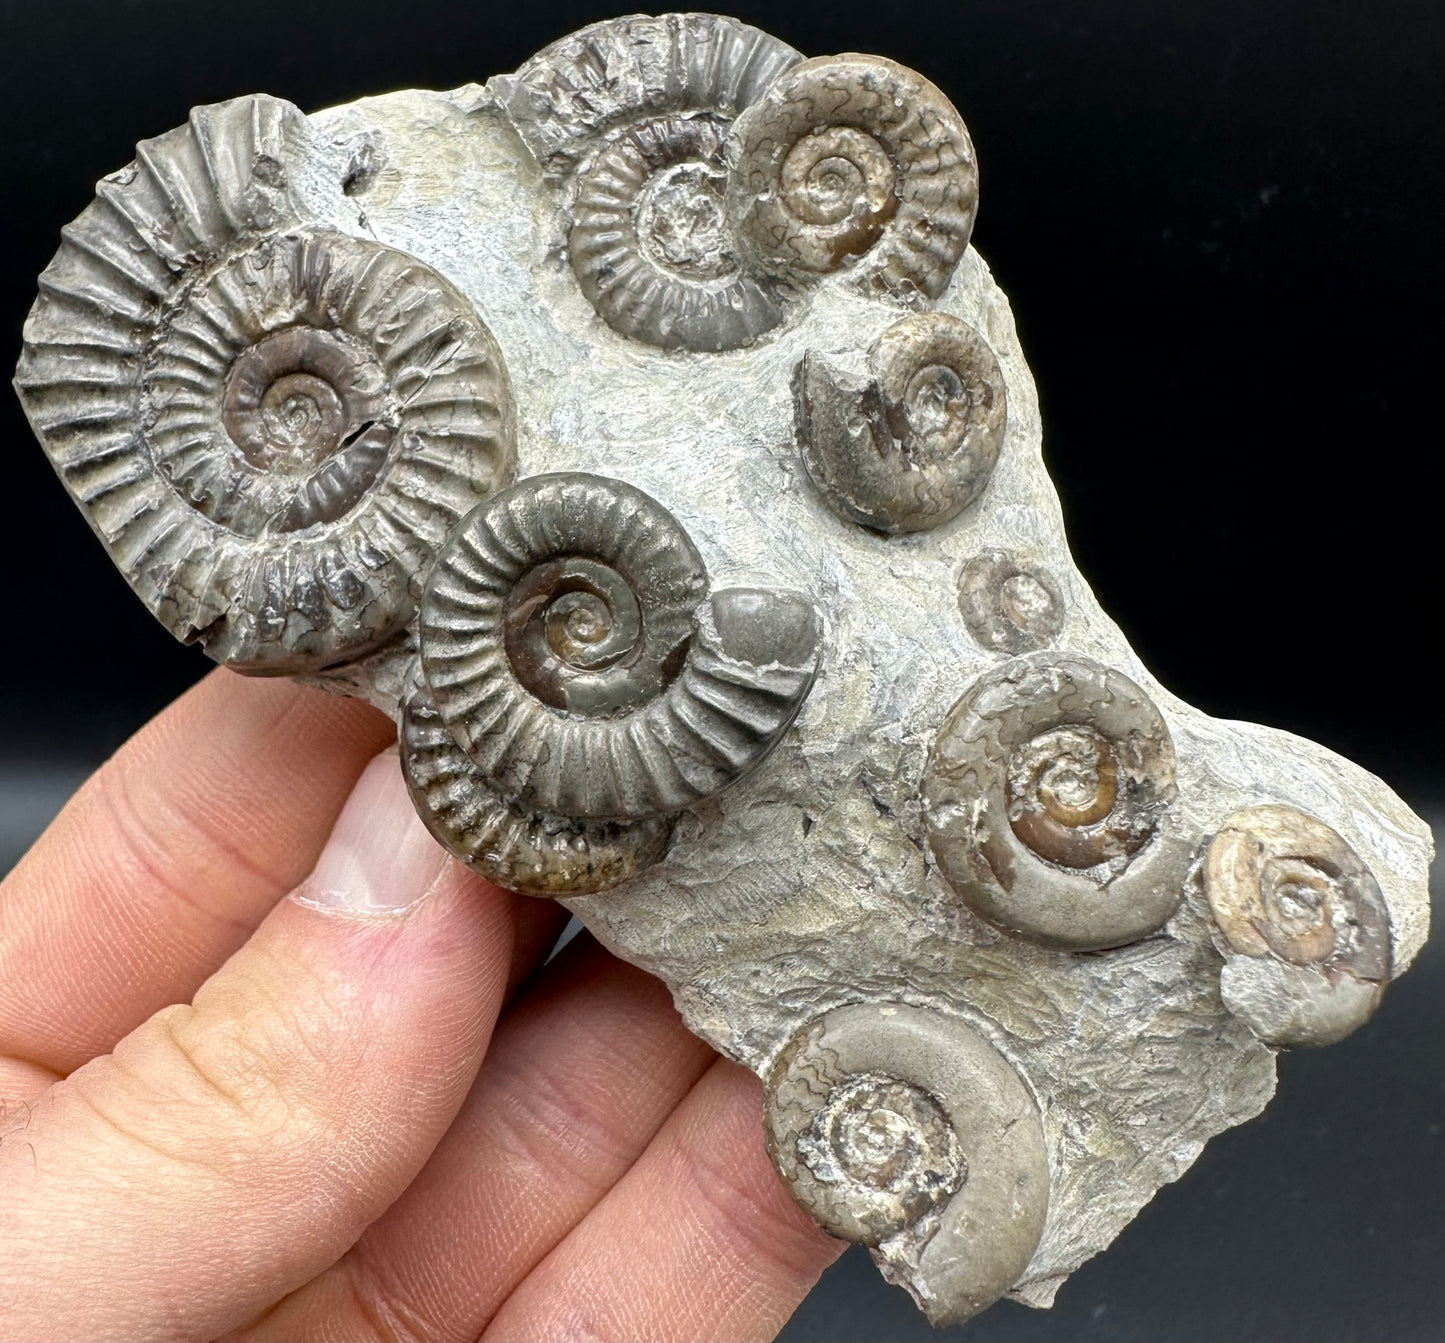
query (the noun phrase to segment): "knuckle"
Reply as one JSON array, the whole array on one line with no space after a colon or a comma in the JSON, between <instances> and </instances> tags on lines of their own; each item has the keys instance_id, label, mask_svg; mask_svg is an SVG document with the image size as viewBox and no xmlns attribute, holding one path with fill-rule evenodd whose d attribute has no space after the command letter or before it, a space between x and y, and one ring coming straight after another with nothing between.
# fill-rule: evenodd
<instances>
[{"instance_id":1,"label":"knuckle","mask_svg":"<svg viewBox=\"0 0 1445 1343\"><path fill-rule=\"evenodd\" d=\"M423 1340L444 1336L446 1332L412 1305L386 1272L361 1253L359 1247L344 1259L344 1280L353 1318L361 1327L357 1332L366 1339L382 1343L419 1343Z\"/></svg>"},{"instance_id":2,"label":"knuckle","mask_svg":"<svg viewBox=\"0 0 1445 1343\"><path fill-rule=\"evenodd\" d=\"M500 1065L489 1080L492 1095L496 1097L497 1142L513 1160L524 1161L551 1182L562 1180L603 1193L635 1157L635 1145L629 1142L610 1103L607 1089L591 1085L591 1080L566 1074L553 1076L527 1063Z\"/></svg>"},{"instance_id":3,"label":"knuckle","mask_svg":"<svg viewBox=\"0 0 1445 1343\"><path fill-rule=\"evenodd\" d=\"M144 882L168 900L234 932L249 932L250 924L196 894L196 873L211 870L237 871L268 894L278 895L286 888L282 877L259 866L251 853L215 825L205 820L186 800L186 794L156 793L140 800L133 795L134 783L127 770L103 769L96 774L93 787L99 803L111 864L132 869Z\"/></svg>"}]
</instances>

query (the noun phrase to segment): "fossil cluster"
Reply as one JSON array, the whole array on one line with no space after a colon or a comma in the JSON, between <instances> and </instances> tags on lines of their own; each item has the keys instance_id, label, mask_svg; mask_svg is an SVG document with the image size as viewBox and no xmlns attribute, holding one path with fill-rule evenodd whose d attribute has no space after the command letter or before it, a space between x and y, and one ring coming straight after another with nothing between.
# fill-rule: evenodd
<instances>
[{"instance_id":1,"label":"fossil cluster","mask_svg":"<svg viewBox=\"0 0 1445 1343\"><path fill-rule=\"evenodd\" d=\"M173 634L241 673L290 675L374 702L397 719L403 768L418 812L443 845L493 882L564 901L609 947L665 979L691 1029L765 1080L767 1150L794 1195L830 1233L863 1243L938 1323L966 1319L1006 1293L1040 1306L1218 1132L1259 1112L1273 1091L1276 1048L1336 1041L1365 1020L1425 939L1428 831L1381 782L1324 749L1270 728L1210 720L1154 682L1072 565L1042 456L1037 402L1006 301L969 241L979 197L975 154L960 114L929 80L886 59L854 54L809 58L735 19L689 14L610 20L559 40L512 73L446 93L404 91L309 115L264 95L201 108L102 183L41 278L15 386L65 487L136 593Z\"/></svg>"}]
</instances>

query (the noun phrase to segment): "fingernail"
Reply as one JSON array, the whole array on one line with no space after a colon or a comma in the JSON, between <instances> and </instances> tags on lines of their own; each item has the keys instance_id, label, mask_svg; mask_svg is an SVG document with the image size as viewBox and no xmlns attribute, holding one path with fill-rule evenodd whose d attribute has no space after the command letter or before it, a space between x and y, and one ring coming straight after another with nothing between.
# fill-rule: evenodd
<instances>
[{"instance_id":1,"label":"fingernail","mask_svg":"<svg viewBox=\"0 0 1445 1343\"><path fill-rule=\"evenodd\" d=\"M356 784L311 875L293 893L294 901L325 912L364 917L391 917L409 909L428 893L447 860L446 854L421 824L407 794L396 756L384 754L372 760Z\"/></svg>"}]
</instances>

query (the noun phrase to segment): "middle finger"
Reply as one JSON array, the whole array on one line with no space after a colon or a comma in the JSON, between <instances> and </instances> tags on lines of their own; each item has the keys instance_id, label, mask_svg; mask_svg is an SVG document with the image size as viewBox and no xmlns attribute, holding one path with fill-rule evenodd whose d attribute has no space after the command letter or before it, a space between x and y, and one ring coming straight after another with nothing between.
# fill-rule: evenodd
<instances>
[{"instance_id":1,"label":"middle finger","mask_svg":"<svg viewBox=\"0 0 1445 1343\"><path fill-rule=\"evenodd\" d=\"M659 981L615 959L584 935L570 946L538 984L500 1022L484 1066L460 1115L411 1188L340 1262L281 1303L247 1333L258 1338L476 1337L514 1288L622 1177L714 1058L712 1050L687 1032Z\"/></svg>"}]
</instances>

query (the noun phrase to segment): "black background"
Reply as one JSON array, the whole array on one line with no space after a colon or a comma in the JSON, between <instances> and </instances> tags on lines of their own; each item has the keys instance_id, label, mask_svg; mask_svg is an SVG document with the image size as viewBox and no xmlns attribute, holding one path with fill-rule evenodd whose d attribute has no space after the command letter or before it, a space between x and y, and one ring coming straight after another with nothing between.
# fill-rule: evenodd
<instances>
[{"instance_id":1,"label":"black background","mask_svg":"<svg viewBox=\"0 0 1445 1343\"><path fill-rule=\"evenodd\" d=\"M1439 827L1445 808L1434 638L1439 623L1441 398L1445 9L1415 0L1237 0L731 5L729 10L811 53L859 49L895 57L938 82L968 121L982 164L981 212L974 240L1010 296L1041 395L1048 465L1061 494L1077 563L1154 673L1209 713L1276 724L1323 742L1383 776ZM1445 951L1438 936L1367 1028L1329 1052L1283 1056L1279 1097L1263 1119L1217 1138L1182 1183L1165 1190L1108 1253L1075 1275L1050 1314L1005 1304L946 1339L1438 1340L1445 1317L1442 1283L1442 985ZM589 4L168 0L0 3L0 363L10 365L37 275L100 176L130 160L135 142L184 121L188 107L259 89L312 109L399 87L449 87L513 68L544 43L609 11ZM0 769L27 780L42 768L64 778L93 763L206 668L203 657L174 643L130 594L68 502L10 398L0 398L7 556L15 576L0 674ZM802 1307L786 1338L884 1340L929 1336L920 1316L853 1251Z\"/></svg>"}]
</instances>

